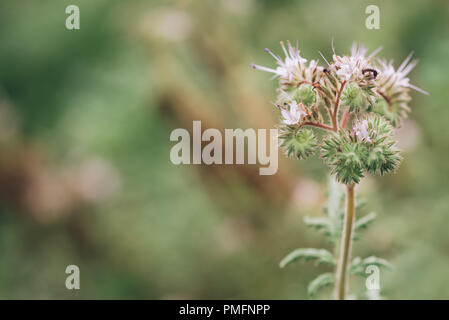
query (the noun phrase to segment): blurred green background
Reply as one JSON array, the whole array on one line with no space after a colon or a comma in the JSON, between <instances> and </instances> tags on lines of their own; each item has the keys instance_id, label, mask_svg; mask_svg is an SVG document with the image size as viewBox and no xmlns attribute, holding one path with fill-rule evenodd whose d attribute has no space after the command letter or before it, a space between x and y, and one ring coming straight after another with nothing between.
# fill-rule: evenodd
<instances>
[{"instance_id":1,"label":"blurred green background","mask_svg":"<svg viewBox=\"0 0 449 320\"><path fill-rule=\"evenodd\" d=\"M378 218L355 245L354 255L377 255L389 259L395 266L394 272L381 272L382 293L390 299L449 299L449 165L449 130L449 1L409 1L187 0L173 1L1 0L0 11L0 298L113 299L304 299L308 282L326 268L296 264L282 270L277 265L283 256L296 247L329 247L323 238L303 224L304 215L320 215L325 199L327 168L315 157L303 162L287 160L280 154L279 172L274 176L258 176L258 166L174 166L169 160L171 130L180 127L191 129L192 120L202 120L204 128L270 128L276 124L276 112L269 102L274 99L276 82L268 80L270 75L250 69L251 62L272 67L273 59L262 50L267 46L280 54L279 40L299 40L302 55L308 59L319 59L318 50L330 58L332 37L338 54L347 53L353 40L362 41L371 51L383 44L382 57L393 58L397 67L412 49L421 62L411 74L412 83L430 92L430 97L413 92L412 113L397 135L406 158L395 176L367 178L358 190L361 196L369 199L368 209L377 212ZM70 31L65 28L65 7L76 3L81 10L81 29ZM81 290L65 289L65 267L71 264L80 266ZM367 30L365 8L371 4L379 5L381 30ZM365 280L355 279L354 288Z\"/></svg>"}]
</instances>

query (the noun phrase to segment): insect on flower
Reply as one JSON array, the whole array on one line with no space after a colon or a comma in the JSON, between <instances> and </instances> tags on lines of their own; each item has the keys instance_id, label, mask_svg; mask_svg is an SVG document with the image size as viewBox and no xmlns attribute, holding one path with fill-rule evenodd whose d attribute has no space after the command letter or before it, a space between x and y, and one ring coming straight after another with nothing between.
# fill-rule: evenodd
<instances>
[{"instance_id":1,"label":"insect on flower","mask_svg":"<svg viewBox=\"0 0 449 320\"><path fill-rule=\"evenodd\" d=\"M370 79L376 79L377 75L378 75L378 71L372 68L364 68L366 69L362 69L362 73L367 77Z\"/></svg>"}]
</instances>

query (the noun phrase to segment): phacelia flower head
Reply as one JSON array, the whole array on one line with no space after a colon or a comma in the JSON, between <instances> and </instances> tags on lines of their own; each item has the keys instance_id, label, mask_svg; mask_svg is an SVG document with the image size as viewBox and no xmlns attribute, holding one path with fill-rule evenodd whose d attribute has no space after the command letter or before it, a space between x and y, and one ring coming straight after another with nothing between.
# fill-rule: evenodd
<instances>
[{"instance_id":1,"label":"phacelia flower head","mask_svg":"<svg viewBox=\"0 0 449 320\"><path fill-rule=\"evenodd\" d=\"M300 52L297 47L293 47L288 40L286 48L283 42L281 42L281 46L283 50L285 56L284 60L266 48L265 51L272 55L275 58L276 62L279 66L275 69L270 68L253 64L252 65L253 68L264 71L269 72L274 74L274 78L279 77L281 82L281 83L290 84L300 75L301 70L304 66L307 60L300 56Z\"/></svg>"},{"instance_id":2,"label":"phacelia flower head","mask_svg":"<svg viewBox=\"0 0 449 320\"><path fill-rule=\"evenodd\" d=\"M427 92L411 84L408 75L412 69L416 66L417 60L411 61L412 52L402 63L397 70L393 67L393 62L389 60L388 64L385 60L378 60L379 70L379 74L376 80L377 93L379 94L384 102L384 105L379 105L377 109L389 119L395 127L401 123L401 118L405 118L410 110L408 104L411 99L409 94L409 90L412 89L425 94L429 94Z\"/></svg>"},{"instance_id":3,"label":"phacelia flower head","mask_svg":"<svg viewBox=\"0 0 449 320\"><path fill-rule=\"evenodd\" d=\"M389 87L390 86L400 88L410 88L422 93L427 94L427 92L409 83L409 79L407 76L410 72L416 65L418 61L414 60L410 62L413 52L403 61L403 62L397 70L393 67L393 62L389 60L388 64L385 60L379 60L378 62L381 68L378 83L385 87Z\"/></svg>"},{"instance_id":4,"label":"phacelia flower head","mask_svg":"<svg viewBox=\"0 0 449 320\"><path fill-rule=\"evenodd\" d=\"M278 67L274 69L253 65L254 68L272 73L280 80L277 99L275 105L281 112L279 146L290 156L303 160L317 151L339 181L349 185L359 182L366 173L381 174L392 172L398 167L401 159L399 151L395 146L394 127L398 126L409 110L408 103L411 98L409 94L410 88L425 93L426 92L410 84L408 75L417 62L411 60L411 54L396 70L391 63L373 60L380 48L369 54L364 46L354 43L349 56L338 56L333 48L333 61L329 63L322 55L327 65L325 69L314 60L307 61L299 55L299 50L287 42L287 46L281 43L285 56L284 60L267 50L276 60ZM320 130L321 134L315 134L315 130Z\"/></svg>"},{"instance_id":5,"label":"phacelia flower head","mask_svg":"<svg viewBox=\"0 0 449 320\"><path fill-rule=\"evenodd\" d=\"M358 44L354 42L352 47L350 56L345 56L341 57L333 53L333 66L336 70L336 74L342 79L346 81L362 81L365 77L365 72L368 70L372 70L372 67L370 63L371 58L375 56L381 49L380 47L367 57L367 49L362 45Z\"/></svg>"}]
</instances>

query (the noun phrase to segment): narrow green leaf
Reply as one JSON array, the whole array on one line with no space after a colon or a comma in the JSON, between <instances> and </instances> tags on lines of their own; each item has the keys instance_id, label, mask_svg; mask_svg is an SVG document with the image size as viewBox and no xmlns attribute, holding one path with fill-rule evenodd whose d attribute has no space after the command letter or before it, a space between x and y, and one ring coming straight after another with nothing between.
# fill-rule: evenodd
<instances>
[{"instance_id":1,"label":"narrow green leaf","mask_svg":"<svg viewBox=\"0 0 449 320\"><path fill-rule=\"evenodd\" d=\"M381 267L383 267L391 271L392 269L393 271L393 265L392 265L386 260L385 259L373 256L371 256L369 257L364 259L363 261L364 265L368 266L371 265L375 265Z\"/></svg>"},{"instance_id":2,"label":"narrow green leaf","mask_svg":"<svg viewBox=\"0 0 449 320\"><path fill-rule=\"evenodd\" d=\"M323 264L327 264L333 266L337 265L336 264L335 260L332 254L328 251L324 249L308 248L301 248L293 251L286 256L280 263L280 267L283 268L288 264L302 258L305 262L311 260L316 260L316 265Z\"/></svg>"},{"instance_id":3,"label":"narrow green leaf","mask_svg":"<svg viewBox=\"0 0 449 320\"><path fill-rule=\"evenodd\" d=\"M330 273L325 273L320 275L312 281L310 283L308 286L308 295L312 297L313 296L315 296L318 291L319 290L323 288L333 284L335 281L334 274Z\"/></svg>"},{"instance_id":4,"label":"narrow green leaf","mask_svg":"<svg viewBox=\"0 0 449 320\"><path fill-rule=\"evenodd\" d=\"M304 216L304 221L307 226L312 227L318 230L323 229L325 229L326 232L330 232L332 227L330 219L326 217L310 217L306 216L305 218Z\"/></svg>"}]
</instances>

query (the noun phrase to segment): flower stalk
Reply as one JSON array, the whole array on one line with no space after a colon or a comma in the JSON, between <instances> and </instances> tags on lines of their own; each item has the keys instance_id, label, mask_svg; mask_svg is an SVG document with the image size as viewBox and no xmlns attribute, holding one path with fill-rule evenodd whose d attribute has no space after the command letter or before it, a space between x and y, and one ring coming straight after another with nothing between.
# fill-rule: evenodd
<instances>
[{"instance_id":1,"label":"flower stalk","mask_svg":"<svg viewBox=\"0 0 449 320\"><path fill-rule=\"evenodd\" d=\"M355 216L355 184L351 184L346 186L346 209L344 217L344 222L342 235L340 249L340 254L337 266L335 289L335 296L337 300L345 300L348 287L348 267L351 257L351 253L353 237Z\"/></svg>"}]
</instances>

